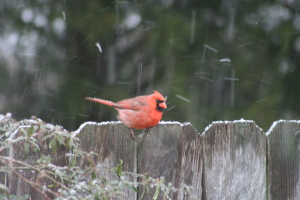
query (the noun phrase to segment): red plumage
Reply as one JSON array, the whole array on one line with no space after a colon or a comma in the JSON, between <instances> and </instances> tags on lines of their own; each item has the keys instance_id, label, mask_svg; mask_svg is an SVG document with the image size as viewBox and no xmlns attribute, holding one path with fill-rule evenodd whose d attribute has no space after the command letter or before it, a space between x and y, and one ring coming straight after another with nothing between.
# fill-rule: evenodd
<instances>
[{"instance_id":1,"label":"red plumage","mask_svg":"<svg viewBox=\"0 0 300 200\"><path fill-rule=\"evenodd\" d=\"M150 128L158 124L162 117L163 110L167 108L165 99L159 92L155 91L150 95L140 96L129 99L122 100L116 103L109 101L96 98L91 98L87 97L86 100L92 101L114 107L119 113L117 118L124 123L127 127L137 129L141 129Z\"/></svg>"}]
</instances>

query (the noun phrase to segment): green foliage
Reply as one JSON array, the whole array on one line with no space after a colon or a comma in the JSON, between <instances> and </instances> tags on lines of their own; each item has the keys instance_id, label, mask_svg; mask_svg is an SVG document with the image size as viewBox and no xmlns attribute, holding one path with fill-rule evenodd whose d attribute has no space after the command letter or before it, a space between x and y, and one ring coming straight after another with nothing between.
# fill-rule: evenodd
<instances>
[{"instance_id":1,"label":"green foliage","mask_svg":"<svg viewBox=\"0 0 300 200\"><path fill-rule=\"evenodd\" d=\"M30 195L25 195L21 197L18 197L14 195L10 195L6 196L5 194L0 194L0 200L27 200L29 196Z\"/></svg>"},{"instance_id":2,"label":"green foliage","mask_svg":"<svg viewBox=\"0 0 300 200\"><path fill-rule=\"evenodd\" d=\"M13 174L20 178L26 184L46 199L54 199L58 200L69 199L88 200L97 199L101 200L116 199L123 199L125 195L124 190L126 188L136 193L140 192L140 200L147 194L152 194L154 200L162 198L167 200L170 192L177 192L181 191L186 192L193 198L193 195L189 193L189 187L185 185L180 186L180 188L173 187L171 183L167 184L163 176L155 179L145 175L123 171L123 163L122 159L114 169L99 170L94 160L98 155L93 152L87 152L83 151L79 148L80 142L74 133L66 131L62 127L46 123L39 119L35 119L16 121L8 116L0 115L0 171ZM30 196L17 197L9 193L7 186L1 183L0 190L5 193L0 196L0 200L8 199L25 200ZM15 149L24 149L23 156L10 157L8 152L13 145ZM69 161L64 164L60 163L56 160L57 155L67 151L63 157ZM28 179L19 171L31 171L34 175L34 179ZM77 162L78 158L87 163L86 167L80 167Z\"/></svg>"},{"instance_id":3,"label":"green foliage","mask_svg":"<svg viewBox=\"0 0 300 200\"><path fill-rule=\"evenodd\" d=\"M116 174L117 174L119 178L121 178L123 174L122 173L122 166L123 162L120 158L120 165L119 163L116 169Z\"/></svg>"}]
</instances>

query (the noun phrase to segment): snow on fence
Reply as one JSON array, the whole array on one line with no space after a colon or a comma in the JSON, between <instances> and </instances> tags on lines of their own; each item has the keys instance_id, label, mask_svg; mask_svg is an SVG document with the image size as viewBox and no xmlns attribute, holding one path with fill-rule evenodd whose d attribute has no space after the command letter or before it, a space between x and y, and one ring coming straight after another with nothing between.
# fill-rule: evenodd
<instances>
[{"instance_id":1,"label":"snow on fence","mask_svg":"<svg viewBox=\"0 0 300 200\"><path fill-rule=\"evenodd\" d=\"M266 134L253 121L243 120L236 121L214 122L206 128L201 135L188 123L181 124L177 122L162 122L149 133L144 133L135 142L131 137L130 130L119 122L103 123L85 123L74 133L81 140L81 149L88 152L92 151L100 155L94 161L100 169L109 169L117 166L121 159L123 163L123 171L141 174L146 174L153 178L164 177L166 181L179 188L182 183L192 187L191 192L196 199L210 200L223 199L241 199L245 200L262 199L300 199L299 163L300 153L300 121L287 121L281 120L274 123ZM35 199L36 192L15 176L8 176L5 180L12 193L21 196L29 193L31 199ZM64 166L68 163L68 158L64 155L67 153L66 149L59 149L58 155L53 155L54 162L59 165ZM127 200L139 199L143 188L138 188L138 192L129 189L124 191L127 195ZM22 148L16 145L7 154L16 159L20 159L23 155ZM169 195L172 200L193 199L180 190ZM145 194L142 199L150 199L154 196L155 190L150 188L149 194ZM24 177L32 178L32 171L23 172ZM51 153L46 143L44 154ZM79 162L81 167L85 167L89 164L84 162ZM107 174L110 178L115 179L116 175ZM30 157L35 155L28 155L26 162L30 162ZM0 179L2 183L4 173L0 173ZM132 175L131 180L136 178Z\"/></svg>"}]
</instances>

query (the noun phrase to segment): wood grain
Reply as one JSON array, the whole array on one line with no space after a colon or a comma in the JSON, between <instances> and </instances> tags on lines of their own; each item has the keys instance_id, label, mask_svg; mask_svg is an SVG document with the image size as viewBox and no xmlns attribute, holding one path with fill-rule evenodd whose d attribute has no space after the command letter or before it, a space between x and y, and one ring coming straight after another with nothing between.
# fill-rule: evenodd
<instances>
[{"instance_id":1,"label":"wood grain","mask_svg":"<svg viewBox=\"0 0 300 200\"><path fill-rule=\"evenodd\" d=\"M192 187L191 192L196 199L200 199L202 195L202 187L201 183L202 173L202 156L201 137L194 128L189 124L170 123L166 124L161 124L152 129L152 133L145 134L140 140L138 146L138 174L146 174L153 178L159 178L163 176L168 184L170 183L178 189L182 183ZM172 199L191 199L190 196L181 191L182 192L171 192L169 196ZM143 195L143 200L152 199L156 188L153 188L148 195ZM142 188L139 188L139 198L142 193ZM158 199L162 199L163 195L161 192Z\"/></svg>"},{"instance_id":2,"label":"wood grain","mask_svg":"<svg viewBox=\"0 0 300 200\"><path fill-rule=\"evenodd\" d=\"M236 122L214 122L203 135L204 168L204 187L203 185L204 191L203 199L211 200L220 199L241 199L246 200L261 199L266 200L266 135L256 126L254 122L250 121Z\"/></svg>"},{"instance_id":3,"label":"wood grain","mask_svg":"<svg viewBox=\"0 0 300 200\"><path fill-rule=\"evenodd\" d=\"M136 141L133 140L129 129L121 123L117 122L116 123L98 124L92 124L86 123L82 128L78 136L81 142L81 150L88 152L94 152L100 155L94 158L94 162L97 166L98 171L107 181L114 180L119 180L119 179L115 172L108 171L115 167L119 164L121 159L123 162L123 171L128 172L132 172L136 173ZM125 186L123 192L127 195L122 199L129 200L136 199L137 193L133 190ZM88 165L83 161L79 162L81 167L85 167ZM128 176L130 181L137 181L136 177Z\"/></svg>"},{"instance_id":4,"label":"wood grain","mask_svg":"<svg viewBox=\"0 0 300 200\"><path fill-rule=\"evenodd\" d=\"M268 134L268 169L269 199L280 199L293 200L300 199L300 184L299 177L300 171L299 167L300 153L300 121L282 121L274 122Z\"/></svg>"}]
</instances>

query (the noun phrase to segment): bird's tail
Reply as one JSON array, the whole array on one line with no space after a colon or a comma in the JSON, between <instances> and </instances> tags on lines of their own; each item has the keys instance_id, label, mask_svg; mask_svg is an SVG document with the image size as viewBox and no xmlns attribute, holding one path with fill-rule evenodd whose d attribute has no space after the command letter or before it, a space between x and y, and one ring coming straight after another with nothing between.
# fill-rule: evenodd
<instances>
[{"instance_id":1,"label":"bird's tail","mask_svg":"<svg viewBox=\"0 0 300 200\"><path fill-rule=\"evenodd\" d=\"M115 103L110 101L100 99L96 98L93 98L87 97L84 99L91 101L103 104L110 106L114 106Z\"/></svg>"}]
</instances>

